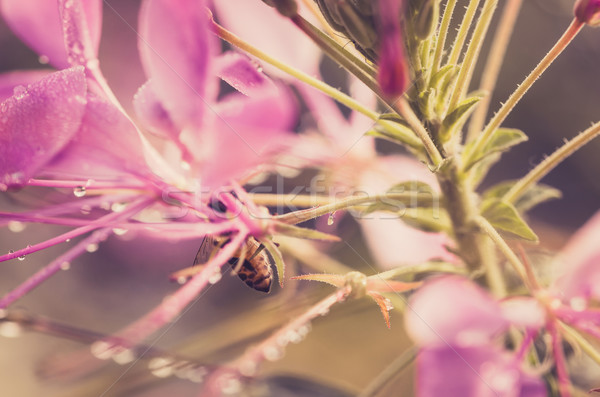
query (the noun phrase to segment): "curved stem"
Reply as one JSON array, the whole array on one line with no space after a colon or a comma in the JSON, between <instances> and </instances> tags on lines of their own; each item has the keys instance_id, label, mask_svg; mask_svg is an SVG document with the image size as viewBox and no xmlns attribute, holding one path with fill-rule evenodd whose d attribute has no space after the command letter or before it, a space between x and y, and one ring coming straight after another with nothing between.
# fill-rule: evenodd
<instances>
[{"instance_id":1,"label":"curved stem","mask_svg":"<svg viewBox=\"0 0 600 397\"><path fill-rule=\"evenodd\" d=\"M397 102L395 107L399 113L407 122L420 139L431 160L431 163L435 169L441 164L444 159L428 132L420 120L411 108L407 101L402 97L400 97Z\"/></svg>"},{"instance_id":2,"label":"curved stem","mask_svg":"<svg viewBox=\"0 0 600 397\"><path fill-rule=\"evenodd\" d=\"M454 10L456 5L457 0L448 0L446 5L440 26L438 35L434 54L433 69L431 75L434 75L438 71L440 67L447 35Z\"/></svg>"},{"instance_id":3,"label":"curved stem","mask_svg":"<svg viewBox=\"0 0 600 397\"><path fill-rule=\"evenodd\" d=\"M272 217L274 219L286 223L295 224L340 210L346 209L360 205L375 203L379 201L396 200L400 203L415 206L419 205L424 206L439 205L438 197L433 196L429 193L408 192L404 193L388 193L379 195L369 196L350 197L339 201L330 198L331 203L301 211L297 211L286 214ZM286 196L293 200L299 197L298 200L307 206L311 203L312 196ZM261 202L266 205L270 202L277 205L281 204L277 201L277 196L273 196L272 198L262 197L265 201ZM295 204L288 202L289 206L295 205L304 206L299 203ZM254 195L257 199L261 199L260 195Z\"/></svg>"},{"instance_id":4,"label":"curved stem","mask_svg":"<svg viewBox=\"0 0 600 397\"><path fill-rule=\"evenodd\" d=\"M234 34L215 22L212 23L216 34L222 39L250 54L268 63L304 83L313 87L329 96L345 106L362 114L383 126L387 129L396 133L403 138L408 145L414 148L421 148L421 143L415 136L407 134L404 130L396 127L394 122L379 119L380 114L367 108L353 98L345 94L320 80L309 75L272 57L244 41Z\"/></svg>"},{"instance_id":5,"label":"curved stem","mask_svg":"<svg viewBox=\"0 0 600 397\"><path fill-rule=\"evenodd\" d=\"M538 182L560 163L600 134L600 121L593 125L566 143L564 145L547 157L524 177L517 181L504 196L503 200L513 203L519 199L529 188Z\"/></svg>"},{"instance_id":6,"label":"curved stem","mask_svg":"<svg viewBox=\"0 0 600 397\"><path fill-rule=\"evenodd\" d=\"M565 32L553 47L534 69L517 88L493 117L487 125L475 143L473 150L469 151L469 155L463 162L463 164L470 164L474 155L480 151L483 146L487 143L492 134L501 124L506 118L532 85L562 52L582 28L584 24L576 19L573 20Z\"/></svg>"},{"instance_id":7,"label":"curved stem","mask_svg":"<svg viewBox=\"0 0 600 397\"><path fill-rule=\"evenodd\" d=\"M469 44L463 61L460 70L448 108L452 111L464 97L467 90L470 84L473 72L485 37L498 2L498 0L486 0L482 9L480 17L477 23L471 40Z\"/></svg>"},{"instance_id":8,"label":"curved stem","mask_svg":"<svg viewBox=\"0 0 600 397\"><path fill-rule=\"evenodd\" d=\"M491 99L504 58L523 0L508 0L504 7L502 15L492 43L482 75L480 83L480 90L485 91L487 94L479 103L472 116L469 126L467 137L467 142L473 140L483 127Z\"/></svg>"},{"instance_id":9,"label":"curved stem","mask_svg":"<svg viewBox=\"0 0 600 397\"><path fill-rule=\"evenodd\" d=\"M505 256L508 261L513 267L517 274L528 288L531 288L525 267L505 241L491 224L486 219L481 216L477 216L475 219L476 224L487 234Z\"/></svg>"}]
</instances>

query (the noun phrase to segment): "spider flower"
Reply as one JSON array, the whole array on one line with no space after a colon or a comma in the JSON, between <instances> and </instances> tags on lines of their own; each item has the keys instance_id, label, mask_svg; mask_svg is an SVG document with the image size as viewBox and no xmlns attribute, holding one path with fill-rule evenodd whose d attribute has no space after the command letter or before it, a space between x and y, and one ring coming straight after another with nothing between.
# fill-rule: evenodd
<instances>
[{"instance_id":1,"label":"spider flower","mask_svg":"<svg viewBox=\"0 0 600 397\"><path fill-rule=\"evenodd\" d=\"M86 246L100 242L115 228L146 230L149 226L172 237L197 238L207 234L231 233L233 241L205 266L212 274L200 273L148 316L126 334L135 342L148 335L178 314L208 282L209 278L248 237L265 233L269 226L261 210L244 199L244 192L234 183L258 166L271 161L271 154L282 148L289 136L288 131L296 116L295 104L286 90L265 76L254 62L239 54L230 52L220 54L218 43L209 28L209 12L203 0L144 0L140 13L139 52L149 81L141 87L134 99L135 116L126 114L102 75L97 57L102 1L60 0L56 1L38 0L2 1L2 15L22 39L60 70L53 72L22 72L0 79L0 93L14 92L0 103L0 186L3 190L34 186L74 189L76 198L63 198L63 204L45 207L22 213L2 213L2 219L64 224L75 228L59 236L0 257L5 261L93 232L3 298L0 306L6 307L46 279L85 250ZM236 191L241 202L231 197L224 199L226 209L239 214L241 206L253 213L225 219L211 211L206 198L222 187ZM158 150L148 143L145 132L157 134L163 141ZM89 207L95 216L92 220L78 219L82 205ZM163 215L157 220L148 218L142 211L150 207ZM109 189L98 197L85 197L86 190ZM226 95L218 91L221 80L233 87ZM181 212L182 208L188 211L173 219L173 209ZM207 195L197 197L198 190Z\"/></svg>"},{"instance_id":2,"label":"spider flower","mask_svg":"<svg viewBox=\"0 0 600 397\"><path fill-rule=\"evenodd\" d=\"M437 278L425 284L411 298L405 317L407 331L420 348L417 358L417 388L419 397L425 397L441 395L466 397L471 396L528 396L546 396L545 386L541 379L523 367L522 359L504 350L497 337L506 332L509 324L522 325L535 328L543 323L543 317L539 316L539 309L532 305L525 305L526 314L518 316L506 314L502 306L469 280L453 276ZM525 319L525 324L515 324L515 318ZM523 305L516 305L522 309Z\"/></svg>"}]
</instances>

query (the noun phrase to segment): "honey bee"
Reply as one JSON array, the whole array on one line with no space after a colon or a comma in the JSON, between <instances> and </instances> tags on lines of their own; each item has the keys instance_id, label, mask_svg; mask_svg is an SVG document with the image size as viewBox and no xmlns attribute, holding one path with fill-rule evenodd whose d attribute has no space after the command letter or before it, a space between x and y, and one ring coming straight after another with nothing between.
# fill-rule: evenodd
<instances>
[{"instance_id":1,"label":"honey bee","mask_svg":"<svg viewBox=\"0 0 600 397\"><path fill-rule=\"evenodd\" d=\"M258 291L269 293L273 279L273 271L271 266L275 263L262 244L258 242L255 238L249 237L241 248L237 249L228 262L232 267L235 274L250 287ZM194 261L193 266L179 271L173 274L171 278L180 281L184 281L201 270L203 265L220 249L229 243L229 239L225 237L204 236ZM243 262L239 260L243 258Z\"/></svg>"}]
</instances>

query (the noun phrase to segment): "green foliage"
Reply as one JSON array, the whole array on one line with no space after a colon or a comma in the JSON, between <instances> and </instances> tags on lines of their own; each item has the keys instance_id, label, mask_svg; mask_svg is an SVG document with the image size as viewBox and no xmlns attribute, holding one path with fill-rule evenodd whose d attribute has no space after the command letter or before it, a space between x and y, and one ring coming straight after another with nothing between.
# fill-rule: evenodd
<instances>
[{"instance_id":1,"label":"green foliage","mask_svg":"<svg viewBox=\"0 0 600 397\"><path fill-rule=\"evenodd\" d=\"M531 186L515 201L514 206L520 213L524 213L541 203L549 200L561 198L562 194L559 189L543 184L536 184ZM484 192L482 196L484 199L501 198L513 187L516 181L505 181L491 187Z\"/></svg>"},{"instance_id":2,"label":"green foliage","mask_svg":"<svg viewBox=\"0 0 600 397\"><path fill-rule=\"evenodd\" d=\"M482 202L481 209L481 215L485 218L496 228L514 237L517 237L528 241L537 242L539 238L521 217L515 207L511 204L496 198L490 198Z\"/></svg>"}]
</instances>

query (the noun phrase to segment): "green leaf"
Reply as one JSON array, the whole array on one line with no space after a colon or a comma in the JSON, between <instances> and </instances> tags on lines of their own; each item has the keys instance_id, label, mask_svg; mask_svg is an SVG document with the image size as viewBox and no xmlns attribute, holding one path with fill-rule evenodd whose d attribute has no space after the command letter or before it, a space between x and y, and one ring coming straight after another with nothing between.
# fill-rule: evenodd
<instances>
[{"instance_id":1,"label":"green leaf","mask_svg":"<svg viewBox=\"0 0 600 397\"><path fill-rule=\"evenodd\" d=\"M372 136L388 140L397 144L406 145L413 148L419 148L415 143L417 139L415 134L406 122L398 115L390 113L380 115L379 120L385 121L387 123L378 122L375 127L366 132L365 135Z\"/></svg>"},{"instance_id":2,"label":"green leaf","mask_svg":"<svg viewBox=\"0 0 600 397\"><path fill-rule=\"evenodd\" d=\"M405 211L407 207L413 208L420 207L440 207L440 201L439 194L429 185L421 181L413 180L399 183L391 187L386 193L406 193L406 199L398 198L383 198L376 203L372 204L362 213L367 214L378 211L397 213Z\"/></svg>"},{"instance_id":3,"label":"green leaf","mask_svg":"<svg viewBox=\"0 0 600 397\"><path fill-rule=\"evenodd\" d=\"M337 236L321 232L316 230L305 228L300 227L288 224L281 222L274 222L273 225L274 232L292 237L298 238L318 240L329 241L340 241L340 238Z\"/></svg>"},{"instance_id":4,"label":"green leaf","mask_svg":"<svg viewBox=\"0 0 600 397\"><path fill-rule=\"evenodd\" d=\"M408 225L419 230L427 232L449 232L451 229L451 221L445 209L432 207L430 208L406 208L401 215L401 220Z\"/></svg>"},{"instance_id":5,"label":"green leaf","mask_svg":"<svg viewBox=\"0 0 600 397\"><path fill-rule=\"evenodd\" d=\"M469 169L478 162L490 155L507 151L511 147L528 140L528 137L521 131L517 129L503 128L499 128L493 132L487 143L476 153L472 153L474 147L477 139L466 146L465 151L464 158L469 158L471 159L470 163L465 164L465 170Z\"/></svg>"},{"instance_id":6,"label":"green leaf","mask_svg":"<svg viewBox=\"0 0 600 397\"><path fill-rule=\"evenodd\" d=\"M482 202L481 209L481 215L489 221L494 227L514 236L519 237L528 241L537 242L539 238L521 217L515 207L511 204L496 198L491 198Z\"/></svg>"},{"instance_id":7,"label":"green leaf","mask_svg":"<svg viewBox=\"0 0 600 397\"><path fill-rule=\"evenodd\" d=\"M480 94L476 94L469 97L464 100L444 118L440 130L440 139L445 143L461 129L469 116L475 108L475 106L484 96Z\"/></svg>"},{"instance_id":8,"label":"green leaf","mask_svg":"<svg viewBox=\"0 0 600 397\"><path fill-rule=\"evenodd\" d=\"M436 88L434 89L439 90L442 84L448 76L458 75L459 69L457 65L452 64L448 64L438 70L431 78L430 82L429 87Z\"/></svg>"},{"instance_id":9,"label":"green leaf","mask_svg":"<svg viewBox=\"0 0 600 397\"><path fill-rule=\"evenodd\" d=\"M560 190L545 184L535 184L527 189L522 196L518 198L514 204L515 208L521 213L524 213L541 203L549 200L561 198L562 194ZM483 199L493 198L497 198L501 199L512 187L517 181L513 180L501 182L495 185L486 190L482 195Z\"/></svg>"}]
</instances>

